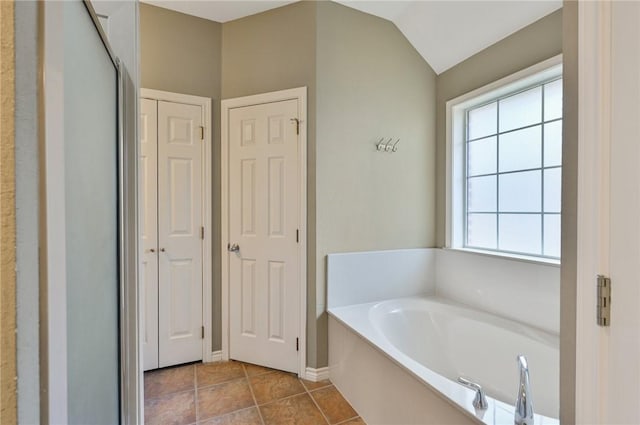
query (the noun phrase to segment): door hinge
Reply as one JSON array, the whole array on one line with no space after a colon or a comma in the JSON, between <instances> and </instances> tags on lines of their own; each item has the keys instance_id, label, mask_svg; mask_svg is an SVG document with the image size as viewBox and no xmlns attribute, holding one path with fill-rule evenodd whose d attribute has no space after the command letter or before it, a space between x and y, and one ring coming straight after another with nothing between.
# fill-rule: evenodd
<instances>
[{"instance_id":1,"label":"door hinge","mask_svg":"<svg viewBox=\"0 0 640 425\"><path fill-rule=\"evenodd\" d=\"M602 275L597 275L597 325L605 327L610 325L611 292L611 279Z\"/></svg>"},{"instance_id":2,"label":"door hinge","mask_svg":"<svg viewBox=\"0 0 640 425\"><path fill-rule=\"evenodd\" d=\"M205 335L205 328L203 325L201 328L201 339L204 339Z\"/></svg>"},{"instance_id":3,"label":"door hinge","mask_svg":"<svg viewBox=\"0 0 640 425\"><path fill-rule=\"evenodd\" d=\"M299 338L296 338L296 351L299 351Z\"/></svg>"},{"instance_id":4,"label":"door hinge","mask_svg":"<svg viewBox=\"0 0 640 425\"><path fill-rule=\"evenodd\" d=\"M291 118L291 121L295 121L296 127L296 134L299 135L300 125L300 120L297 118Z\"/></svg>"},{"instance_id":5,"label":"door hinge","mask_svg":"<svg viewBox=\"0 0 640 425\"><path fill-rule=\"evenodd\" d=\"M296 229L296 242L299 243L299 229Z\"/></svg>"},{"instance_id":6,"label":"door hinge","mask_svg":"<svg viewBox=\"0 0 640 425\"><path fill-rule=\"evenodd\" d=\"M202 240L204 240L205 236L205 231L204 226L201 226L201 230L200 235Z\"/></svg>"},{"instance_id":7,"label":"door hinge","mask_svg":"<svg viewBox=\"0 0 640 425\"><path fill-rule=\"evenodd\" d=\"M202 126L200 126L200 139L203 140L204 140L204 132L205 128Z\"/></svg>"}]
</instances>

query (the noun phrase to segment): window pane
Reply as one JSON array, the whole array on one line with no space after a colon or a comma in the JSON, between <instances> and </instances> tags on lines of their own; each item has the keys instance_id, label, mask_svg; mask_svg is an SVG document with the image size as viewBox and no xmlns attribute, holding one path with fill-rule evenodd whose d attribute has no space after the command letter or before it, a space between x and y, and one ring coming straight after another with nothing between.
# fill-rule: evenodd
<instances>
[{"instance_id":1,"label":"window pane","mask_svg":"<svg viewBox=\"0 0 640 425\"><path fill-rule=\"evenodd\" d=\"M492 212L496 211L497 199L496 175L491 176L468 178L468 211L475 212Z\"/></svg>"},{"instance_id":2,"label":"window pane","mask_svg":"<svg viewBox=\"0 0 640 425\"><path fill-rule=\"evenodd\" d=\"M562 116L562 80L556 80L556 81L549 83L544 86L544 120L546 121L563 117Z\"/></svg>"},{"instance_id":3,"label":"window pane","mask_svg":"<svg viewBox=\"0 0 640 425\"><path fill-rule=\"evenodd\" d=\"M467 246L481 248L496 249L497 225L496 214L468 214L467 231Z\"/></svg>"},{"instance_id":4,"label":"window pane","mask_svg":"<svg viewBox=\"0 0 640 425\"><path fill-rule=\"evenodd\" d=\"M545 167L561 165L562 155L562 121L557 121L552 123L544 125L544 165Z\"/></svg>"},{"instance_id":5,"label":"window pane","mask_svg":"<svg viewBox=\"0 0 640 425\"><path fill-rule=\"evenodd\" d=\"M499 136L499 171L502 172L536 168L541 168L542 145L541 147L541 126L537 126L521 130L512 132L505 134Z\"/></svg>"},{"instance_id":6,"label":"window pane","mask_svg":"<svg viewBox=\"0 0 640 425\"><path fill-rule=\"evenodd\" d=\"M468 136L467 140L475 139L496 134L497 114L497 103L494 102L485 106L468 111Z\"/></svg>"},{"instance_id":7,"label":"window pane","mask_svg":"<svg viewBox=\"0 0 640 425\"><path fill-rule=\"evenodd\" d=\"M541 212L541 170L506 174L499 176L499 211L504 212Z\"/></svg>"},{"instance_id":8,"label":"window pane","mask_svg":"<svg viewBox=\"0 0 640 425\"><path fill-rule=\"evenodd\" d=\"M499 219L499 250L541 255L541 216L538 214L500 214Z\"/></svg>"},{"instance_id":9,"label":"window pane","mask_svg":"<svg viewBox=\"0 0 640 425\"><path fill-rule=\"evenodd\" d=\"M560 257L560 250L561 246L560 242L561 238L561 215L544 215L544 255L554 257Z\"/></svg>"},{"instance_id":10,"label":"window pane","mask_svg":"<svg viewBox=\"0 0 640 425\"><path fill-rule=\"evenodd\" d=\"M496 137L491 137L485 139L469 142L467 146L469 151L468 162L468 172L470 176L485 174L496 173L496 164L497 160L496 155Z\"/></svg>"},{"instance_id":11,"label":"window pane","mask_svg":"<svg viewBox=\"0 0 640 425\"><path fill-rule=\"evenodd\" d=\"M544 212L561 212L561 168L555 168L544 171Z\"/></svg>"},{"instance_id":12,"label":"window pane","mask_svg":"<svg viewBox=\"0 0 640 425\"><path fill-rule=\"evenodd\" d=\"M499 101L499 122L500 132L506 131L534 124L541 122L542 114L542 88L540 86L512 96L508 97Z\"/></svg>"}]
</instances>

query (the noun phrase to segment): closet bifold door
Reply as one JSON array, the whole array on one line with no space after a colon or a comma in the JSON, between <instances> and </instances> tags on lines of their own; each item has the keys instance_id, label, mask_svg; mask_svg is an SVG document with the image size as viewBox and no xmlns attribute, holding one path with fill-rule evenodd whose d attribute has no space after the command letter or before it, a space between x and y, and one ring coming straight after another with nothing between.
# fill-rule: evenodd
<instances>
[{"instance_id":1,"label":"closet bifold door","mask_svg":"<svg viewBox=\"0 0 640 425\"><path fill-rule=\"evenodd\" d=\"M70 424L120 424L120 330L119 326L120 302L120 267L119 178L119 77L116 58L112 56L100 34L90 6L80 1L64 1L62 5L62 13L64 52L64 121L64 198L54 200L64 204L66 275L66 358L67 379L66 384L67 416L63 422ZM50 340L53 347L61 341ZM57 382L49 382L56 389ZM51 412L58 406L50 406Z\"/></svg>"},{"instance_id":2,"label":"closet bifold door","mask_svg":"<svg viewBox=\"0 0 640 425\"><path fill-rule=\"evenodd\" d=\"M203 273L201 228L203 220L202 187L202 158L203 142L200 136L202 121L202 110L200 106L142 98L141 102L140 131L140 208L141 248L140 280L142 297L142 330L144 371L203 359L203 322L202 315Z\"/></svg>"},{"instance_id":3,"label":"closet bifold door","mask_svg":"<svg viewBox=\"0 0 640 425\"><path fill-rule=\"evenodd\" d=\"M140 260L140 280L142 301L141 312L142 322L141 333L142 339L143 365L144 371L159 368L158 335L158 221L157 195L158 191L157 159L157 100L141 99L140 134L140 191L139 195L140 217L141 251Z\"/></svg>"},{"instance_id":4,"label":"closet bifold door","mask_svg":"<svg viewBox=\"0 0 640 425\"><path fill-rule=\"evenodd\" d=\"M202 189L202 141L200 135L202 123L202 110L200 106L163 101L158 101L158 268L159 272L158 293L159 366L163 367L202 359L203 352L202 317L202 283L203 275L201 227L203 222Z\"/></svg>"}]
</instances>

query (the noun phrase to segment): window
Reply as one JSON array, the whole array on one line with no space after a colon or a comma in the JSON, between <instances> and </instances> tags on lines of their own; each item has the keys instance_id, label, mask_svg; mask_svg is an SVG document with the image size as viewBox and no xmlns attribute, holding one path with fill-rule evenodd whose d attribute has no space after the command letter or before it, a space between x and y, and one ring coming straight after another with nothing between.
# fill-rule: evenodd
<instances>
[{"instance_id":1,"label":"window","mask_svg":"<svg viewBox=\"0 0 640 425\"><path fill-rule=\"evenodd\" d=\"M490 89L450 106L451 115L453 170L450 189L453 195L452 222L454 239L449 246L555 259L560 257L561 160L562 142L562 91L561 66L528 75Z\"/></svg>"}]
</instances>

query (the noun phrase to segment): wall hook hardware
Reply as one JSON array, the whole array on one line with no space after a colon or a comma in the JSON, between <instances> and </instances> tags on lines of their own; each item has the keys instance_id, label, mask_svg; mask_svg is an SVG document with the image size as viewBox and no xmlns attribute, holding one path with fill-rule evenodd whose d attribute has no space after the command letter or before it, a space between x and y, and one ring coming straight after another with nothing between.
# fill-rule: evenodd
<instances>
[{"instance_id":1,"label":"wall hook hardware","mask_svg":"<svg viewBox=\"0 0 640 425\"><path fill-rule=\"evenodd\" d=\"M384 141L384 137L378 141L378 142L376 146L378 151L385 151L388 141L387 143L383 143Z\"/></svg>"},{"instance_id":2,"label":"wall hook hardware","mask_svg":"<svg viewBox=\"0 0 640 425\"><path fill-rule=\"evenodd\" d=\"M393 142L393 138L389 138L385 143L385 137L382 137L378 142L376 145L377 151L382 152L396 152L397 150L397 146L400 141L399 137L394 144Z\"/></svg>"}]
</instances>

